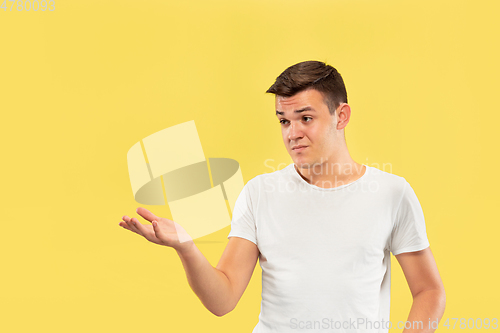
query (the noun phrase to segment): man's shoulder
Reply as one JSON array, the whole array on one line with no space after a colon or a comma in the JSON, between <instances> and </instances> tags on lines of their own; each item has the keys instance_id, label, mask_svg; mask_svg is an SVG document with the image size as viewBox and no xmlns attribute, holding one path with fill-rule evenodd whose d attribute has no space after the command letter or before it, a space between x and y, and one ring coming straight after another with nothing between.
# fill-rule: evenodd
<instances>
[{"instance_id":1,"label":"man's shoulder","mask_svg":"<svg viewBox=\"0 0 500 333\"><path fill-rule=\"evenodd\" d=\"M396 181L400 181L404 180L404 177L398 175L393 173L392 167L390 168L382 167L382 168L377 164L376 164L372 166L369 166L372 174L386 179L389 180Z\"/></svg>"},{"instance_id":2,"label":"man's shoulder","mask_svg":"<svg viewBox=\"0 0 500 333\"><path fill-rule=\"evenodd\" d=\"M379 166L370 166L370 173L372 177L372 181L376 182L381 186L390 190L395 191L401 193L406 185L407 181L405 178L396 174L392 173L392 168L388 169L384 168L380 168Z\"/></svg>"}]
</instances>

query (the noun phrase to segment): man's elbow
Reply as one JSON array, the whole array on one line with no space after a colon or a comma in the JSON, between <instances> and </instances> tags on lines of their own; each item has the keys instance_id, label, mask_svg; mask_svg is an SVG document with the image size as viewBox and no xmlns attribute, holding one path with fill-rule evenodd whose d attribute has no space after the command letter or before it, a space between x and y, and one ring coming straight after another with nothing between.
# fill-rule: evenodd
<instances>
[{"instance_id":1,"label":"man's elbow","mask_svg":"<svg viewBox=\"0 0 500 333\"><path fill-rule=\"evenodd\" d=\"M231 307L223 309L219 309L213 310L209 309L209 311L213 314L218 317L221 317L231 312L235 307L234 305L233 307Z\"/></svg>"},{"instance_id":2,"label":"man's elbow","mask_svg":"<svg viewBox=\"0 0 500 333\"><path fill-rule=\"evenodd\" d=\"M444 308L446 304L446 294L443 286L439 288L435 289L435 302L441 306L444 310Z\"/></svg>"},{"instance_id":3,"label":"man's elbow","mask_svg":"<svg viewBox=\"0 0 500 333\"><path fill-rule=\"evenodd\" d=\"M416 297L421 296L424 301L425 298L426 302L427 302L432 304L439 309L441 313L444 313L444 311L446 304L446 294L443 286L438 288L436 288L424 290L420 292L413 296L414 300Z\"/></svg>"},{"instance_id":4,"label":"man's elbow","mask_svg":"<svg viewBox=\"0 0 500 333\"><path fill-rule=\"evenodd\" d=\"M221 317L227 314L228 313L230 312L217 312L211 311L211 313L218 317Z\"/></svg>"},{"instance_id":5,"label":"man's elbow","mask_svg":"<svg viewBox=\"0 0 500 333\"><path fill-rule=\"evenodd\" d=\"M443 311L444 311L446 304L446 294L444 288L441 288L439 291L438 301Z\"/></svg>"}]
</instances>

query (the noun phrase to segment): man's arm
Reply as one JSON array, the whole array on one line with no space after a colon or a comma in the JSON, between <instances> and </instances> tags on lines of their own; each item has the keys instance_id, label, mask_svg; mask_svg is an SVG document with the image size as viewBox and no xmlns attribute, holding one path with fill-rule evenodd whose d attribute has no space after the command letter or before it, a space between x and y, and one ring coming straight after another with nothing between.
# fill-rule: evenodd
<instances>
[{"instance_id":1,"label":"man's arm","mask_svg":"<svg viewBox=\"0 0 500 333\"><path fill-rule=\"evenodd\" d=\"M445 290L432 253L430 247L420 251L404 253L395 256L399 263L403 271L413 297L413 303L407 321L411 323L419 321L423 322L423 328L411 325L413 326L409 329L404 328L403 333L411 333L415 332L424 333L431 333L436 330L429 326L429 317L432 322L437 320L440 321L444 313L445 305Z\"/></svg>"},{"instance_id":2,"label":"man's arm","mask_svg":"<svg viewBox=\"0 0 500 333\"><path fill-rule=\"evenodd\" d=\"M249 282L255 267L259 253L257 246L252 241L237 237L231 237L222 255L216 268L211 265L195 245L192 250L186 253L178 253L184 267L189 284L204 305L209 311L218 316L222 316L228 313L234 309L241 297Z\"/></svg>"},{"instance_id":3,"label":"man's arm","mask_svg":"<svg viewBox=\"0 0 500 333\"><path fill-rule=\"evenodd\" d=\"M212 266L196 246L184 229L173 221L168 219L159 217L144 208L140 207L136 212L153 225L139 223L139 219L123 216L123 221L119 225L142 236L153 243L174 248L179 256L184 267L189 285L209 311L218 316L224 315L234 309L247 286L255 267L259 253L258 247L251 241L237 237L231 237L216 268ZM180 241L180 237L185 241Z\"/></svg>"}]
</instances>

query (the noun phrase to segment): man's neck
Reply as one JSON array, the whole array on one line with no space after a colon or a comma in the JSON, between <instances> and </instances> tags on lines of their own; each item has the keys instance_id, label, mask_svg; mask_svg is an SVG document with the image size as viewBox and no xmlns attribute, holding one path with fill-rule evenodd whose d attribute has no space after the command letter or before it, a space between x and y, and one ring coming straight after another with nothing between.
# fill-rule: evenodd
<instances>
[{"instance_id":1,"label":"man's neck","mask_svg":"<svg viewBox=\"0 0 500 333\"><path fill-rule=\"evenodd\" d=\"M328 160L320 164L318 164L310 168L299 168L295 165L294 167L304 180L313 185L324 188L332 188L337 187L351 183L360 178L366 171L364 166L356 162L350 158L342 159L338 159L335 161Z\"/></svg>"}]
</instances>

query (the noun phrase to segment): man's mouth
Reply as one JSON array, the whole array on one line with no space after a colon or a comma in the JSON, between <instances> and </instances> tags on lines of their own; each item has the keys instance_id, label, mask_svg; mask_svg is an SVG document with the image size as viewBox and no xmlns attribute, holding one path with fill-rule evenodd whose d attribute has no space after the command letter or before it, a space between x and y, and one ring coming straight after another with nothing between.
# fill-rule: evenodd
<instances>
[{"instance_id":1,"label":"man's mouth","mask_svg":"<svg viewBox=\"0 0 500 333\"><path fill-rule=\"evenodd\" d=\"M293 146L292 149L294 151L301 151L308 147L309 146L300 145L296 145L298 146Z\"/></svg>"}]
</instances>

